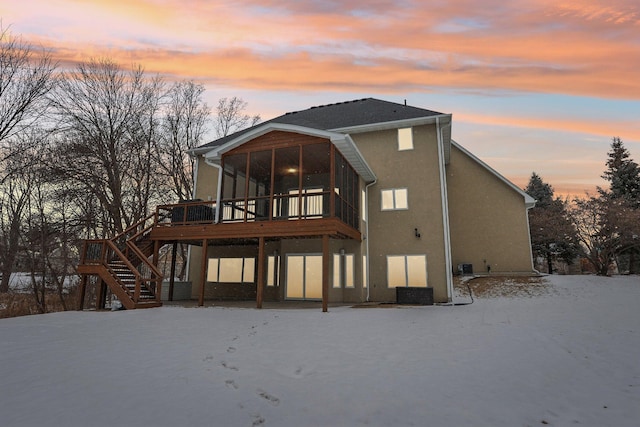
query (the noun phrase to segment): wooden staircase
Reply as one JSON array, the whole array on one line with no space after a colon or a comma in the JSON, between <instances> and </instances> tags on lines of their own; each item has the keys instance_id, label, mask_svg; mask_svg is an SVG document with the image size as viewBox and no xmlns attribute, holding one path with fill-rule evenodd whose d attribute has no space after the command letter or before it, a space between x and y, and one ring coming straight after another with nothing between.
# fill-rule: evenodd
<instances>
[{"instance_id":1,"label":"wooden staircase","mask_svg":"<svg viewBox=\"0 0 640 427\"><path fill-rule=\"evenodd\" d=\"M97 276L99 284L105 284L118 299L126 309L148 308L161 306L161 286L163 278L159 270L149 259L154 253L154 243L149 237L150 231L156 224L156 216L152 214L127 229L122 233L110 239L89 240L85 241L78 270L82 277L79 308L83 310L87 281L90 276ZM98 292L97 308L101 309L105 307L106 292Z\"/></svg>"}]
</instances>

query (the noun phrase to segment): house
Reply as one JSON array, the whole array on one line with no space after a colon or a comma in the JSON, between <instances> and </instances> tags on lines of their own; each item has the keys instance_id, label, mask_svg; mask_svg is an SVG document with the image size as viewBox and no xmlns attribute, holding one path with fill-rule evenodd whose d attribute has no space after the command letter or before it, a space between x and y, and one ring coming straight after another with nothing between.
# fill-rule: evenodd
<instances>
[{"instance_id":1,"label":"house","mask_svg":"<svg viewBox=\"0 0 640 427\"><path fill-rule=\"evenodd\" d=\"M145 294L149 303L157 303L158 272L154 270L153 256L162 245L179 242L190 244L189 271L193 298L203 304L205 299L255 299L259 308L263 301L321 300L325 311L329 302L396 301L397 288L432 288L434 302L452 302L454 274L460 271L484 274L520 274L533 272L527 211L536 201L451 139L452 115L366 97L289 113L193 149L197 165L194 201L158 207L157 212L127 233L127 245L118 256L115 245L99 241L89 242L81 269L84 276L97 275L120 299L133 295L131 307L144 305L139 296ZM125 293L117 290L126 280L129 284ZM142 265L147 273L131 273ZM121 259L110 267L108 257Z\"/></svg>"}]
</instances>

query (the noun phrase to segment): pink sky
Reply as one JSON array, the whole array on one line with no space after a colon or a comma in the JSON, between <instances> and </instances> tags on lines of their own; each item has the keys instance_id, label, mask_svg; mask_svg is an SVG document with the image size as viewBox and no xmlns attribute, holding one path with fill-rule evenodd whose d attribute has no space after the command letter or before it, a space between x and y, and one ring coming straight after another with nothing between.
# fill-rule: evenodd
<instances>
[{"instance_id":1,"label":"pink sky","mask_svg":"<svg viewBox=\"0 0 640 427\"><path fill-rule=\"evenodd\" d=\"M66 66L95 57L109 56L125 66L140 64L149 72L163 74L168 78L194 79L205 84L210 106L223 96L242 96L249 104L250 114L260 114L264 119L310 106L371 96L453 114L453 137L519 186L525 186L533 170L554 186L557 195L582 194L600 184L611 136L620 136L636 161L640 160L640 6L636 0L582 1L543 0L485 1L468 0L432 1L322 1L250 0L230 1L125 0L4 0L0 5L3 26L33 42L53 50L55 58Z\"/></svg>"}]
</instances>

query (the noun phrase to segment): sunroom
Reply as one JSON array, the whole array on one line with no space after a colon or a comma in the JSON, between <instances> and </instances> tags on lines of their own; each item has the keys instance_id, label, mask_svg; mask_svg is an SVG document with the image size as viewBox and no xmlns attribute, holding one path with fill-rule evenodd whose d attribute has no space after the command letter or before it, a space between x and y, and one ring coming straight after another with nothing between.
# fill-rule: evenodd
<instances>
[{"instance_id":1,"label":"sunroom","mask_svg":"<svg viewBox=\"0 0 640 427\"><path fill-rule=\"evenodd\" d=\"M255 298L259 308L264 299L276 301L286 299L321 299L325 311L329 299L330 283L342 267L333 265L337 253L345 253L345 247L359 247L362 240L362 201L366 184L375 181L375 177L348 135L282 124L267 124L221 145L194 153L204 160L199 167L213 167L217 171L216 194L197 194L201 200L158 207L158 226L151 232L151 239L160 242L183 242L206 248L201 259L199 284L194 283L200 304L207 298L218 299ZM220 270L233 266L237 273ZM322 266L312 271L311 266Z\"/></svg>"}]
</instances>

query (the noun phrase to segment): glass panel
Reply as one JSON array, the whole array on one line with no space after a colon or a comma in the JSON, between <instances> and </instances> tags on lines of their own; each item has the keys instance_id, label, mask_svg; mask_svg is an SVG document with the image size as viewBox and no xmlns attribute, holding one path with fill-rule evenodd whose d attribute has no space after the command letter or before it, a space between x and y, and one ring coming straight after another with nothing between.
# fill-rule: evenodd
<instances>
[{"instance_id":1,"label":"glass panel","mask_svg":"<svg viewBox=\"0 0 640 427\"><path fill-rule=\"evenodd\" d=\"M408 286L417 287L426 287L427 285L426 255L416 255L414 256L407 256Z\"/></svg>"},{"instance_id":2,"label":"glass panel","mask_svg":"<svg viewBox=\"0 0 640 427\"><path fill-rule=\"evenodd\" d=\"M310 299L322 299L322 256L312 255L314 256L306 256L305 271L305 298Z\"/></svg>"},{"instance_id":3,"label":"glass panel","mask_svg":"<svg viewBox=\"0 0 640 427\"><path fill-rule=\"evenodd\" d=\"M345 286L349 288L354 287L354 254L346 254L344 258L345 264Z\"/></svg>"},{"instance_id":4,"label":"glass panel","mask_svg":"<svg viewBox=\"0 0 640 427\"><path fill-rule=\"evenodd\" d=\"M394 209L394 196L393 198L394 193L393 190L382 190L381 192L382 204L382 210L390 210Z\"/></svg>"},{"instance_id":5,"label":"glass panel","mask_svg":"<svg viewBox=\"0 0 640 427\"><path fill-rule=\"evenodd\" d=\"M408 209L408 194L407 189L396 189L395 192L395 209Z\"/></svg>"},{"instance_id":6,"label":"glass panel","mask_svg":"<svg viewBox=\"0 0 640 427\"><path fill-rule=\"evenodd\" d=\"M303 298L304 296L303 292L304 270L304 256L299 256L289 255L287 258L287 277L286 298Z\"/></svg>"},{"instance_id":7,"label":"glass panel","mask_svg":"<svg viewBox=\"0 0 640 427\"><path fill-rule=\"evenodd\" d=\"M243 265L243 258L220 258L220 265L219 282L226 283L241 283L242 279Z\"/></svg>"},{"instance_id":8,"label":"glass panel","mask_svg":"<svg viewBox=\"0 0 640 427\"><path fill-rule=\"evenodd\" d=\"M408 150L413 150L412 132L412 128L402 128L398 130L398 151Z\"/></svg>"},{"instance_id":9,"label":"glass panel","mask_svg":"<svg viewBox=\"0 0 640 427\"><path fill-rule=\"evenodd\" d=\"M336 288L341 288L341 270L340 255L338 254L334 254L333 257L333 287Z\"/></svg>"},{"instance_id":10,"label":"glass panel","mask_svg":"<svg viewBox=\"0 0 640 427\"><path fill-rule=\"evenodd\" d=\"M250 166L249 175L250 179L249 186L249 192L248 196L250 199L248 209L251 215L250 217L259 220L269 219L269 198L271 190L271 169L272 151L265 151L255 152L250 154Z\"/></svg>"},{"instance_id":11,"label":"glass panel","mask_svg":"<svg viewBox=\"0 0 640 427\"><path fill-rule=\"evenodd\" d=\"M247 154L228 155L224 157L224 178L225 182L223 186L224 192L223 199L231 199L244 198L245 194Z\"/></svg>"},{"instance_id":12,"label":"glass panel","mask_svg":"<svg viewBox=\"0 0 640 427\"><path fill-rule=\"evenodd\" d=\"M207 281L210 282L217 282L218 280L218 264L219 266L218 258L211 258L208 260L207 275Z\"/></svg>"},{"instance_id":13,"label":"glass panel","mask_svg":"<svg viewBox=\"0 0 640 427\"><path fill-rule=\"evenodd\" d=\"M267 261L267 278L266 285L269 286L275 286L275 256L268 256Z\"/></svg>"},{"instance_id":14,"label":"glass panel","mask_svg":"<svg viewBox=\"0 0 640 427\"><path fill-rule=\"evenodd\" d=\"M302 165L303 169L303 189L316 188L326 191L330 190L330 174L331 170L330 159L330 147L329 143L306 145L302 147L303 153Z\"/></svg>"},{"instance_id":15,"label":"glass panel","mask_svg":"<svg viewBox=\"0 0 640 427\"><path fill-rule=\"evenodd\" d=\"M299 197L295 196L299 190L299 156L300 150L298 146L278 149L275 150L274 188L275 203L274 210L274 217L286 218L292 215L297 216ZM287 197L292 191L293 197Z\"/></svg>"},{"instance_id":16,"label":"glass panel","mask_svg":"<svg viewBox=\"0 0 640 427\"><path fill-rule=\"evenodd\" d=\"M388 283L388 287L392 288L395 287L402 287L406 286L405 258L404 256L388 256L387 259Z\"/></svg>"},{"instance_id":17,"label":"glass panel","mask_svg":"<svg viewBox=\"0 0 640 427\"><path fill-rule=\"evenodd\" d=\"M244 261L244 268L242 281L245 283L253 283L254 281L255 269L255 259L253 258L245 258Z\"/></svg>"}]
</instances>

